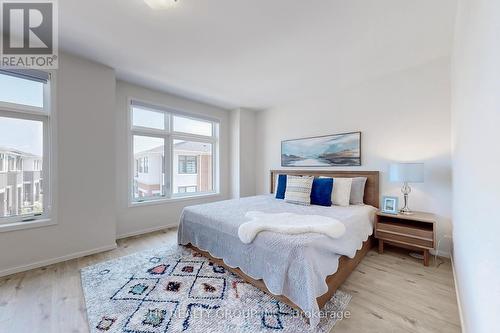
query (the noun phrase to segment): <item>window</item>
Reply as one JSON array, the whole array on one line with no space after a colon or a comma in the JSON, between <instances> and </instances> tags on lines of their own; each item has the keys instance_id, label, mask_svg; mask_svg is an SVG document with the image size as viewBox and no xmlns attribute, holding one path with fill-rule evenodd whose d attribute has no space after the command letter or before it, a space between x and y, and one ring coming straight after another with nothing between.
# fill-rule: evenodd
<instances>
[{"instance_id":1,"label":"window","mask_svg":"<svg viewBox=\"0 0 500 333\"><path fill-rule=\"evenodd\" d=\"M133 135L133 152L137 167L138 170L134 170L135 176L133 182L133 200L140 201L150 198L154 198L163 197L165 194L165 175L164 171L161 167L161 162L164 155L165 138L151 137L139 135ZM149 165L151 160L151 169Z\"/></svg>"},{"instance_id":2,"label":"window","mask_svg":"<svg viewBox=\"0 0 500 333\"><path fill-rule=\"evenodd\" d=\"M173 182L174 194L182 193L177 190L180 186L196 186L198 192L209 192L213 187L213 143L187 140L173 140L173 158L178 160L178 173L174 175ZM188 153L195 155L187 155Z\"/></svg>"},{"instance_id":3,"label":"window","mask_svg":"<svg viewBox=\"0 0 500 333\"><path fill-rule=\"evenodd\" d=\"M135 175L137 178L139 173L148 173L149 171L149 162L148 157L141 157L143 158L136 159L135 162L136 166Z\"/></svg>"},{"instance_id":4,"label":"window","mask_svg":"<svg viewBox=\"0 0 500 333\"><path fill-rule=\"evenodd\" d=\"M164 130L165 128L165 114L162 112L160 112L149 109L139 107L135 107L132 117L133 118L132 122L134 127L139 127L155 129Z\"/></svg>"},{"instance_id":5,"label":"window","mask_svg":"<svg viewBox=\"0 0 500 333\"><path fill-rule=\"evenodd\" d=\"M218 189L217 178L217 164L218 134L219 122L214 120L191 116L166 108L150 106L139 102L131 101L130 108L131 166L131 184L130 194L131 202L139 202L151 200L157 200L211 193L216 193Z\"/></svg>"},{"instance_id":6,"label":"window","mask_svg":"<svg viewBox=\"0 0 500 333\"><path fill-rule=\"evenodd\" d=\"M196 120L196 119L179 116L173 115L173 131L187 133L196 135L207 136L211 136L213 129L213 124L209 122L201 120Z\"/></svg>"},{"instance_id":7,"label":"window","mask_svg":"<svg viewBox=\"0 0 500 333\"><path fill-rule=\"evenodd\" d=\"M8 155L8 171L16 171L15 166L15 157L13 156ZM8 119L4 119L5 122Z\"/></svg>"},{"instance_id":8,"label":"window","mask_svg":"<svg viewBox=\"0 0 500 333\"><path fill-rule=\"evenodd\" d=\"M177 191L179 192L177 193L193 193L197 192L197 186L179 186Z\"/></svg>"},{"instance_id":9,"label":"window","mask_svg":"<svg viewBox=\"0 0 500 333\"><path fill-rule=\"evenodd\" d=\"M44 91L45 87L44 83L45 79L37 80L39 79L30 78L27 74L26 76L22 75L20 71L0 71L0 101L14 105L40 108L41 110L44 106Z\"/></svg>"},{"instance_id":10,"label":"window","mask_svg":"<svg viewBox=\"0 0 500 333\"><path fill-rule=\"evenodd\" d=\"M197 156L189 156L182 155L178 156L178 173L181 174L196 174L197 172Z\"/></svg>"},{"instance_id":11,"label":"window","mask_svg":"<svg viewBox=\"0 0 500 333\"><path fill-rule=\"evenodd\" d=\"M50 188L43 188L42 183L47 187L49 175L49 162L48 157L50 116L49 107L49 74L33 70L0 70L0 194L0 224L30 221L48 217L50 208Z\"/></svg>"}]
</instances>

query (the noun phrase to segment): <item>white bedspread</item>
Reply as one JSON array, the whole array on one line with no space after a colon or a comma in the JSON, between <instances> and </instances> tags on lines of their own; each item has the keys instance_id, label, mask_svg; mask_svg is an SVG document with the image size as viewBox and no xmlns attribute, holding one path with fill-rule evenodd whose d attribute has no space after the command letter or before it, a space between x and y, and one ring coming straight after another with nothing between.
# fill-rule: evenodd
<instances>
[{"instance_id":1,"label":"white bedspread","mask_svg":"<svg viewBox=\"0 0 500 333\"><path fill-rule=\"evenodd\" d=\"M186 207L183 211L178 231L178 243L185 245L190 243L217 258L222 258L227 265L240 268L244 273L256 280L262 279L270 292L277 295L284 295L298 306L310 316L310 322L313 327L319 323L317 298L327 291L326 277L337 271L339 258L343 255L352 258L373 231L373 222L376 209L370 206L331 207L294 205L274 198L271 194ZM249 221L244 215L250 211L259 211L267 213L290 213L306 215L319 215L339 220L345 227L346 231L341 237L334 239L320 233L303 233L294 235L265 231L258 233L251 243L245 244L238 237L239 226Z\"/></svg>"},{"instance_id":2,"label":"white bedspread","mask_svg":"<svg viewBox=\"0 0 500 333\"><path fill-rule=\"evenodd\" d=\"M268 231L292 235L308 233L316 233L323 234L334 239L342 236L345 232L345 227L341 222L334 218L318 215L304 215L292 213L268 213L257 211L249 211L244 216L251 220L239 226L238 233L239 238L243 243L248 244L252 242L259 232Z\"/></svg>"}]
</instances>

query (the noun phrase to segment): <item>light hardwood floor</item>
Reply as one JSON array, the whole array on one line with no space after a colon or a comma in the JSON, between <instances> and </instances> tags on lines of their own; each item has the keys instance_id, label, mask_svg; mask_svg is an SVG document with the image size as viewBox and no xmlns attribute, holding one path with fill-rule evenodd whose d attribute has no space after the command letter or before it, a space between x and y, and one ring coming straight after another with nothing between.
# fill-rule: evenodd
<instances>
[{"instance_id":1,"label":"light hardwood floor","mask_svg":"<svg viewBox=\"0 0 500 333\"><path fill-rule=\"evenodd\" d=\"M338 323L333 332L460 332L459 320L451 267L449 260L438 258L437 265L432 259L430 267L425 267L418 261L408 256L406 251L397 250L389 247L383 255L371 250L358 267L344 284L341 289L352 294L353 298L347 309L352 316ZM0 333L47 333L58 332L65 333L88 332L83 295L81 287L79 269L103 261L140 251L146 249L176 242L176 230L169 230L117 241L119 248L107 252L85 257L14 275L0 279Z\"/></svg>"}]
</instances>

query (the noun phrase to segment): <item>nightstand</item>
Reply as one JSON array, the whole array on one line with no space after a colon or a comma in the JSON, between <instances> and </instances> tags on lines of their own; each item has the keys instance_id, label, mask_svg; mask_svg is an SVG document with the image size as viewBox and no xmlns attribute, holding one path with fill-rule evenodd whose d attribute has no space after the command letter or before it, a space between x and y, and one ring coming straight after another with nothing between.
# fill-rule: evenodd
<instances>
[{"instance_id":1,"label":"nightstand","mask_svg":"<svg viewBox=\"0 0 500 333\"><path fill-rule=\"evenodd\" d=\"M415 212L411 215L396 214L398 215L384 213L380 211L376 213L375 226L375 236L379 242L379 253L383 253L385 243L413 250L423 251L425 267L429 265L429 250L435 248L436 228L436 219L434 214L419 212Z\"/></svg>"}]
</instances>

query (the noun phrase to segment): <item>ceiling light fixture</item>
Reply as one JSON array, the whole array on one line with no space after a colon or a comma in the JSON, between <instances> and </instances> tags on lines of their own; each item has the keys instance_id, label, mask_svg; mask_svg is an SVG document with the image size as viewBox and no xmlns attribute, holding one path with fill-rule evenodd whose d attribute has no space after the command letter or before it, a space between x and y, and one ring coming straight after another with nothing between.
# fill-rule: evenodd
<instances>
[{"instance_id":1,"label":"ceiling light fixture","mask_svg":"<svg viewBox=\"0 0 500 333\"><path fill-rule=\"evenodd\" d=\"M157 10L162 9L166 9L171 8L177 5L179 1L180 0L144 0L147 5L153 9Z\"/></svg>"}]
</instances>

